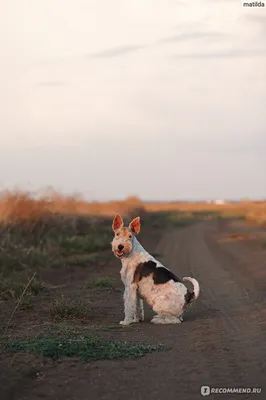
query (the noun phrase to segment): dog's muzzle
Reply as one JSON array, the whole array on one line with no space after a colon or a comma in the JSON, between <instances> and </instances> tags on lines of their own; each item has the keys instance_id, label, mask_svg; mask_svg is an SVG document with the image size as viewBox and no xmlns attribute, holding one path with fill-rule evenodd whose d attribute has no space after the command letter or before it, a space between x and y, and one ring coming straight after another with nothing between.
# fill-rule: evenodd
<instances>
[{"instance_id":1,"label":"dog's muzzle","mask_svg":"<svg viewBox=\"0 0 266 400\"><path fill-rule=\"evenodd\" d=\"M124 256L124 252L122 251L117 250L116 252L115 250L115 254L118 258L122 258Z\"/></svg>"}]
</instances>

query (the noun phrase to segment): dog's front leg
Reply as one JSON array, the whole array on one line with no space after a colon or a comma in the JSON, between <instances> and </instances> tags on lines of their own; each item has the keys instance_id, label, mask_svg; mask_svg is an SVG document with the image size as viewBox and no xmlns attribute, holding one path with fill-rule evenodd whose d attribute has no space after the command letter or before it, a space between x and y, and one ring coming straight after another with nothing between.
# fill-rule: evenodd
<instances>
[{"instance_id":1,"label":"dog's front leg","mask_svg":"<svg viewBox=\"0 0 266 400\"><path fill-rule=\"evenodd\" d=\"M137 306L137 287L134 283L130 285L125 287L124 298L124 306L125 316L124 320L119 323L122 325L128 325L134 322L134 318L136 314Z\"/></svg>"},{"instance_id":2,"label":"dog's front leg","mask_svg":"<svg viewBox=\"0 0 266 400\"><path fill-rule=\"evenodd\" d=\"M137 297L137 302L136 313L134 318L134 322L139 322L144 321L144 312L143 301L138 295Z\"/></svg>"}]
</instances>

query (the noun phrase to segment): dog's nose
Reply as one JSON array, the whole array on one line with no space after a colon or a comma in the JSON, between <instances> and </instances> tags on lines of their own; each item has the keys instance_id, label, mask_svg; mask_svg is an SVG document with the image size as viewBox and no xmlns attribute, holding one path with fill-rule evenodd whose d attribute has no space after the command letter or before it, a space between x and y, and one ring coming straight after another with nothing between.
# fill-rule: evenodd
<instances>
[{"instance_id":1,"label":"dog's nose","mask_svg":"<svg viewBox=\"0 0 266 400\"><path fill-rule=\"evenodd\" d=\"M120 245L122 244L118 245L118 250L121 250L119 251L123 250L124 246L125 245Z\"/></svg>"}]
</instances>

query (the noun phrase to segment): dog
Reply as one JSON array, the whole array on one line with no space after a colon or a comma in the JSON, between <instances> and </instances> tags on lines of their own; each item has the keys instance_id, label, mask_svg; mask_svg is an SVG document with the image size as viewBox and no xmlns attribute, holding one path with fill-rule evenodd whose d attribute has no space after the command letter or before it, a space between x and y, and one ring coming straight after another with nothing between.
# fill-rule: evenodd
<instances>
[{"instance_id":1,"label":"dog","mask_svg":"<svg viewBox=\"0 0 266 400\"><path fill-rule=\"evenodd\" d=\"M200 291L199 283L196 279L189 277L184 277L182 281L191 281L195 290L191 293L175 274L165 267L144 249L135 236L140 232L140 217L134 218L126 228L121 216L118 213L113 220L112 228L114 233L114 237L111 243L113 254L122 261L121 278L125 286L124 297L124 311L125 315L124 320L120 322L121 326L144 321L143 299L147 302L156 314L151 321L151 323L158 324L171 324L180 323L183 319L183 315L190 305L198 298Z\"/></svg>"}]
</instances>

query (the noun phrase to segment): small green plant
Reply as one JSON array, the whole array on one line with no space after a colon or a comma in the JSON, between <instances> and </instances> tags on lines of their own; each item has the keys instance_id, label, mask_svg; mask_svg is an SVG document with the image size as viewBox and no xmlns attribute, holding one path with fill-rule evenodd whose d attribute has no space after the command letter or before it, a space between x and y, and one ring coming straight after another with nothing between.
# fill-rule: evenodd
<instances>
[{"instance_id":1,"label":"small green plant","mask_svg":"<svg viewBox=\"0 0 266 400\"><path fill-rule=\"evenodd\" d=\"M91 336L65 336L61 337L52 334L48 334L34 338L10 340L7 345L7 351L14 352L22 352L37 353L55 360L64 357L77 357L82 360L86 360L90 359L95 360L101 360L140 357L155 351L161 351L167 349L167 347L161 344L157 345L151 345L143 343L136 343L124 341L115 341L104 339L106 338Z\"/></svg>"},{"instance_id":2,"label":"small green plant","mask_svg":"<svg viewBox=\"0 0 266 400\"><path fill-rule=\"evenodd\" d=\"M100 277L102 278L98 278L90 282L85 286L89 287L104 288L110 288L114 287L114 280L112 278L104 277Z\"/></svg>"},{"instance_id":3,"label":"small green plant","mask_svg":"<svg viewBox=\"0 0 266 400\"><path fill-rule=\"evenodd\" d=\"M50 313L53 318L58 319L83 318L87 316L88 308L88 303L83 301L80 299L74 299L66 297L62 294L61 297L53 302L50 308Z\"/></svg>"},{"instance_id":4,"label":"small green plant","mask_svg":"<svg viewBox=\"0 0 266 400\"><path fill-rule=\"evenodd\" d=\"M28 280L28 277L25 277L25 274L11 274L8 278L4 278L0 279L0 298L4 300L8 300L10 299L17 300L21 295ZM41 281L36 278L34 278L29 287L27 291L27 295L32 297L37 295L46 288L45 284Z\"/></svg>"}]
</instances>

